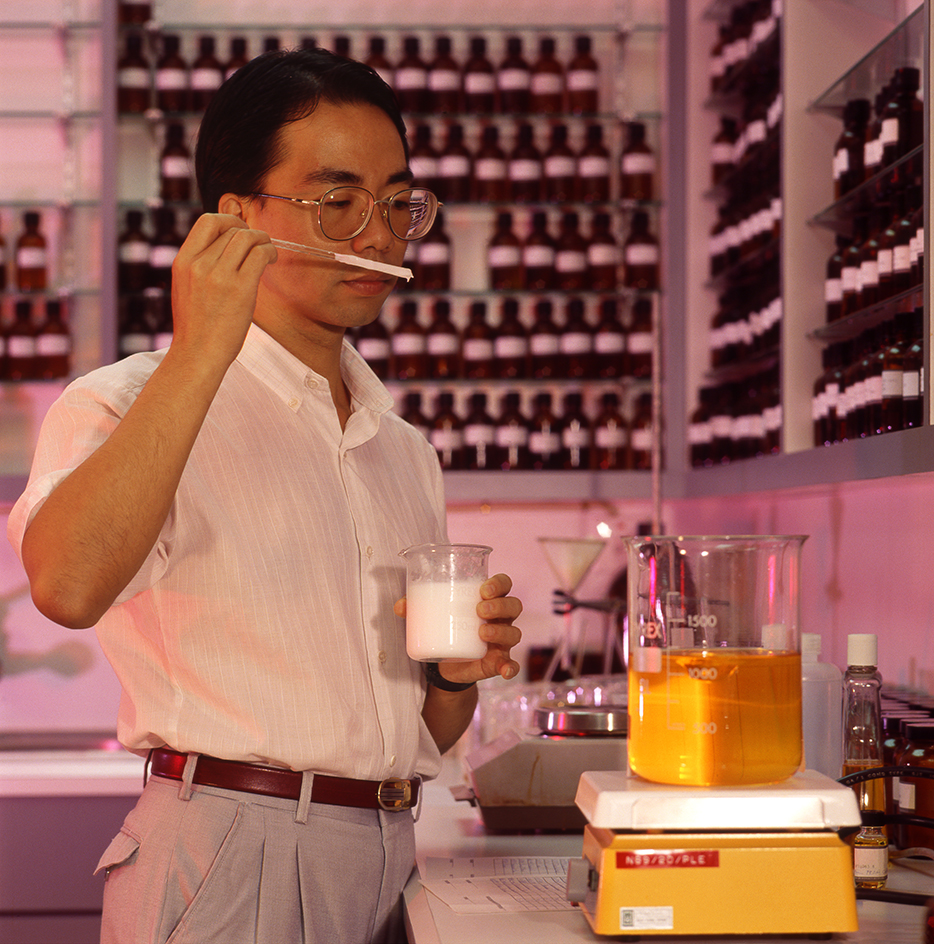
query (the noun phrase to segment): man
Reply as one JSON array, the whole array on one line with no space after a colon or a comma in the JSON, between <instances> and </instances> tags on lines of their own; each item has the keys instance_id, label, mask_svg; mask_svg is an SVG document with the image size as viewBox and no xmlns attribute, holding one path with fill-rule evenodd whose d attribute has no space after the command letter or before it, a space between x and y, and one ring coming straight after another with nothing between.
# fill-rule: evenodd
<instances>
[{"instance_id":1,"label":"man","mask_svg":"<svg viewBox=\"0 0 934 944\"><path fill-rule=\"evenodd\" d=\"M93 626L123 685L118 734L129 749L151 757L151 776L140 802L100 862L107 871L102 940L116 944L399 941L399 895L414 862L412 812L419 780L438 774L441 754L466 730L476 703L476 680L519 672L509 653L521 636L512 623L522 608L504 574L486 582L478 609L488 653L476 662L446 664L427 675L405 655L402 549L416 543L446 541L441 473L431 445L391 411L388 393L344 339L345 331L374 320L396 280L385 273L274 248L271 237L398 267L408 238L423 235L437 205L431 195L402 193L411 186L404 127L392 94L370 69L320 50L267 54L242 69L223 87L202 122L195 164L205 209L176 257L172 282L174 338L168 351L130 358L74 382L48 414L28 487L11 515L10 537L20 551L38 609L66 627Z\"/></svg>"}]
</instances>

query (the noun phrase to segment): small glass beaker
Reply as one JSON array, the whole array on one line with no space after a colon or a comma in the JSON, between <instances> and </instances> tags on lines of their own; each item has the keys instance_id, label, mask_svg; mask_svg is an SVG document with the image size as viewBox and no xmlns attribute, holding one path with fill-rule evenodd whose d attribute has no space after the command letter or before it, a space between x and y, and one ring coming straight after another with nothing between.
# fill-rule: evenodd
<instances>
[{"instance_id":1,"label":"small glass beaker","mask_svg":"<svg viewBox=\"0 0 934 944\"><path fill-rule=\"evenodd\" d=\"M628 754L631 771L646 779L663 783L697 785L767 784L788 778L800 768L802 757L800 621L800 551L806 535L752 536L641 536L628 539L629 572L629 731Z\"/></svg>"},{"instance_id":2,"label":"small glass beaker","mask_svg":"<svg viewBox=\"0 0 934 944\"><path fill-rule=\"evenodd\" d=\"M482 622L475 609L481 600L480 586L488 578L488 556L493 549L487 546L459 544L424 544L410 547L400 552L406 563L406 646L409 657L417 661L470 661L482 658L487 653L487 645L478 635Z\"/></svg>"}]
</instances>

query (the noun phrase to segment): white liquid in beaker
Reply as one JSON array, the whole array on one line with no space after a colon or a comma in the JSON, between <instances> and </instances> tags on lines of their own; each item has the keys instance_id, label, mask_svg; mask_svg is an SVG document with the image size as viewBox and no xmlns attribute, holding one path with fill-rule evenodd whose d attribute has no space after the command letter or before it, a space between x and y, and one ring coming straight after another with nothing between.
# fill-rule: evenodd
<instances>
[{"instance_id":1,"label":"white liquid in beaker","mask_svg":"<svg viewBox=\"0 0 934 944\"><path fill-rule=\"evenodd\" d=\"M487 644L479 638L479 628L482 622L475 611L480 599L480 587L485 578L477 579L414 583L408 587L406 601L406 646L409 657L419 661L470 661L482 658L487 653Z\"/></svg>"}]
</instances>

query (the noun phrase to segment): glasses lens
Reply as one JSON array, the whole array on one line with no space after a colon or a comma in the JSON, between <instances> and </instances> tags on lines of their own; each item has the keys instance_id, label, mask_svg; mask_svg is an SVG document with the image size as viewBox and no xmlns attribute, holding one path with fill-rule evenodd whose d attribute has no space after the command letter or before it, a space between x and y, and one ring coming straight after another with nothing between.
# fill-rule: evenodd
<instances>
[{"instance_id":1,"label":"glasses lens","mask_svg":"<svg viewBox=\"0 0 934 944\"><path fill-rule=\"evenodd\" d=\"M348 187L334 189L324 194L319 208L322 233L328 238L334 240L350 239L362 230L368 218L370 207L370 198L368 193L361 189Z\"/></svg>"},{"instance_id":2,"label":"glasses lens","mask_svg":"<svg viewBox=\"0 0 934 944\"><path fill-rule=\"evenodd\" d=\"M438 200L431 191L420 189L409 189L394 195L389 204L388 219L390 227L396 236L405 240L412 240L420 238L427 234L433 223L438 207Z\"/></svg>"}]
</instances>

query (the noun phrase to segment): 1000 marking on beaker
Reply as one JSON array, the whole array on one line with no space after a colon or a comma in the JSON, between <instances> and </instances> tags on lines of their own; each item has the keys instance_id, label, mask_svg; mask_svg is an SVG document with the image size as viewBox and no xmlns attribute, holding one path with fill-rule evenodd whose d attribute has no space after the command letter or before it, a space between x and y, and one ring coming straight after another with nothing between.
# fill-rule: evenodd
<instances>
[{"instance_id":1,"label":"1000 marking on beaker","mask_svg":"<svg viewBox=\"0 0 934 944\"><path fill-rule=\"evenodd\" d=\"M653 781L701 785L769 783L784 779L796 771L801 764L801 660L798 652L757 649L676 649L642 648L640 664L630 665L629 706L629 762L633 772Z\"/></svg>"}]
</instances>

